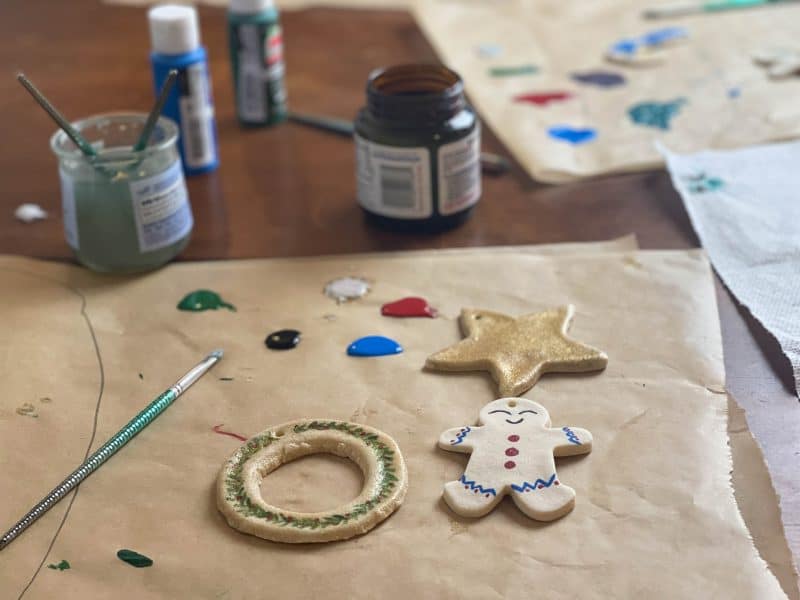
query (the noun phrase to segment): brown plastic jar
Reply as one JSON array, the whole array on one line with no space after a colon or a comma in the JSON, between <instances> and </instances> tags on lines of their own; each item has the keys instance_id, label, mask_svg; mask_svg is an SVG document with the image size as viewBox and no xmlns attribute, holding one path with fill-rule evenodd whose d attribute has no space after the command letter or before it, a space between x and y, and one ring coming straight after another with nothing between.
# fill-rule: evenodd
<instances>
[{"instance_id":1,"label":"brown plastic jar","mask_svg":"<svg viewBox=\"0 0 800 600\"><path fill-rule=\"evenodd\" d=\"M470 216L481 195L480 124L474 111L466 101L462 81L458 74L442 65L409 64L376 70L370 75L367 85L367 104L359 113L355 122L358 201L371 222L389 229L413 231L437 231L460 225Z\"/></svg>"}]
</instances>

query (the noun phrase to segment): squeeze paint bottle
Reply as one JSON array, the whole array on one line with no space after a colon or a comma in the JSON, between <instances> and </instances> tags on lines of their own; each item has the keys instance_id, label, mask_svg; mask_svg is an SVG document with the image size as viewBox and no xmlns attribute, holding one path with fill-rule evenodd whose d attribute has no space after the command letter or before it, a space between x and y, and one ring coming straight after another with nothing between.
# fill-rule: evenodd
<instances>
[{"instance_id":1,"label":"squeeze paint bottle","mask_svg":"<svg viewBox=\"0 0 800 600\"><path fill-rule=\"evenodd\" d=\"M218 167L218 155L214 111L205 48L200 45L200 36L196 8L179 5L160 5L149 10L148 15L152 48L151 57L155 90L157 95L170 70L174 69L178 71L177 79L163 109L163 114L177 122L180 130L180 150L184 171L189 175L212 171Z\"/></svg>"},{"instance_id":2,"label":"squeeze paint bottle","mask_svg":"<svg viewBox=\"0 0 800 600\"><path fill-rule=\"evenodd\" d=\"M282 34L278 12L272 0L231 0L228 12L228 35L238 118L243 125L254 126L272 125L285 120L287 115Z\"/></svg>"}]
</instances>

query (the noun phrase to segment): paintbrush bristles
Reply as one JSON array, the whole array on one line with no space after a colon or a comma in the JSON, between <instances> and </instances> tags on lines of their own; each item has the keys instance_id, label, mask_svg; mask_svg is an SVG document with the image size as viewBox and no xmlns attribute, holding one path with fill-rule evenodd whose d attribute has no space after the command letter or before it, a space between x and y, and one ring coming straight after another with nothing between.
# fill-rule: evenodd
<instances>
[{"instance_id":1,"label":"paintbrush bristles","mask_svg":"<svg viewBox=\"0 0 800 600\"><path fill-rule=\"evenodd\" d=\"M91 157L96 156L96 152L92 146L72 126L66 119L44 96L24 74L21 72L17 74L17 79L36 101L58 125L73 142L86 156Z\"/></svg>"}]
</instances>

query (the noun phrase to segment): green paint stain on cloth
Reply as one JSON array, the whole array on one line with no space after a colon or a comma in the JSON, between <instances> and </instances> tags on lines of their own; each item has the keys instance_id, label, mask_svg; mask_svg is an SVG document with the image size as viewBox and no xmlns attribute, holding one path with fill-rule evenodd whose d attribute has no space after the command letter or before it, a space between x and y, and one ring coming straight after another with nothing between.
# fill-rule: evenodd
<instances>
[{"instance_id":1,"label":"green paint stain on cloth","mask_svg":"<svg viewBox=\"0 0 800 600\"><path fill-rule=\"evenodd\" d=\"M528 64L513 66L493 67L488 70L491 77L506 77L537 74L539 70L535 65Z\"/></svg>"},{"instance_id":2,"label":"green paint stain on cloth","mask_svg":"<svg viewBox=\"0 0 800 600\"><path fill-rule=\"evenodd\" d=\"M49 564L48 567L50 569L62 571L70 569L71 567L69 562L65 560L61 560L58 564Z\"/></svg>"},{"instance_id":3,"label":"green paint stain on cloth","mask_svg":"<svg viewBox=\"0 0 800 600\"><path fill-rule=\"evenodd\" d=\"M223 301L218 293L208 290L197 290L188 294L178 303L177 308L183 311L191 311L196 312L208 310L217 310L221 308L226 308L232 311L236 311L236 308L232 305Z\"/></svg>"},{"instance_id":4,"label":"green paint stain on cloth","mask_svg":"<svg viewBox=\"0 0 800 600\"><path fill-rule=\"evenodd\" d=\"M117 552L118 558L127 563L137 568L148 567L153 565L153 560L143 555L131 550L126 549L122 549Z\"/></svg>"}]
</instances>

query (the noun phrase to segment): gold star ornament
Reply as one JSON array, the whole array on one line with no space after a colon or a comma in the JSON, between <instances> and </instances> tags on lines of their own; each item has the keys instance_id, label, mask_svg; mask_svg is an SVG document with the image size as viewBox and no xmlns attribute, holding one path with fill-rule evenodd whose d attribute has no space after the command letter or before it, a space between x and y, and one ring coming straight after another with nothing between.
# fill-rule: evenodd
<instances>
[{"instance_id":1,"label":"gold star ornament","mask_svg":"<svg viewBox=\"0 0 800 600\"><path fill-rule=\"evenodd\" d=\"M465 371L484 370L489 371L499 387L501 396L519 396L534 386L542 374L549 372L585 372L605 369L608 358L604 352L571 339L566 334L574 314L574 307L570 305L546 311L525 315L515 318L499 313L473 309L462 309L459 322L466 338L452 346L430 356L425 363L427 368L445 371Z\"/></svg>"}]
</instances>

